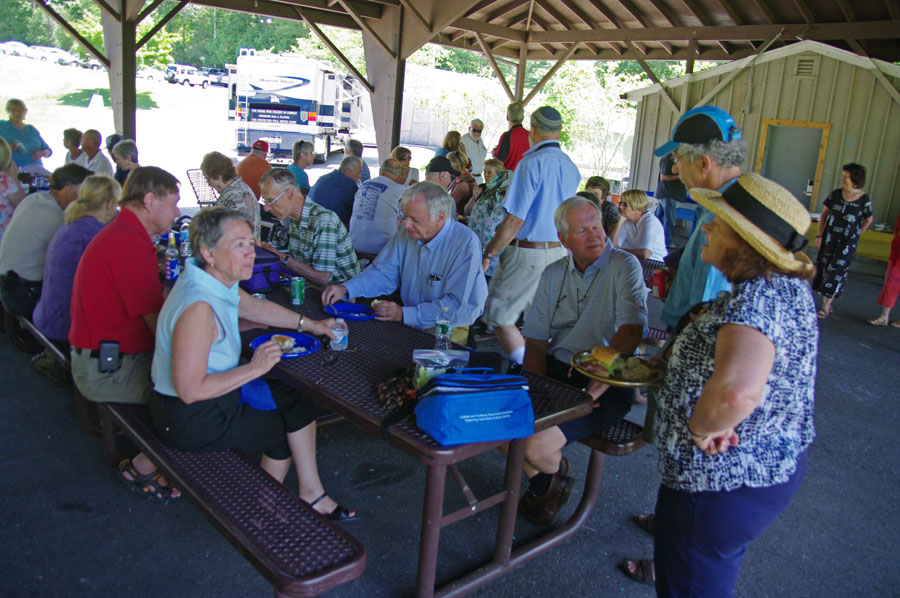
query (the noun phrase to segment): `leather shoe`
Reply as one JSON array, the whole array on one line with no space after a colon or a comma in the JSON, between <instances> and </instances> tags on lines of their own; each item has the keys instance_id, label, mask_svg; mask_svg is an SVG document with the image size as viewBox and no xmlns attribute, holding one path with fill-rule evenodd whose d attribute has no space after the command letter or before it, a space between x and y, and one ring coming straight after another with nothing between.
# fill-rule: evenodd
<instances>
[{"instance_id":1,"label":"leather shoe","mask_svg":"<svg viewBox=\"0 0 900 598\"><path fill-rule=\"evenodd\" d=\"M519 511L526 520L536 525L547 525L553 521L567 501L574 486L574 478L558 471L553 477L546 493L538 495L530 489L521 497L519 504Z\"/></svg>"}]
</instances>

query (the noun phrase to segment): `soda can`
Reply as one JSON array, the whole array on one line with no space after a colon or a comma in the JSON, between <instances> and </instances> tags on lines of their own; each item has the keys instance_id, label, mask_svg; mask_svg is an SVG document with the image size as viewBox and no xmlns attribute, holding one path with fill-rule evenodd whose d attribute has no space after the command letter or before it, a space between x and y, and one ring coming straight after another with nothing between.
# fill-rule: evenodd
<instances>
[{"instance_id":1,"label":"soda can","mask_svg":"<svg viewBox=\"0 0 900 598\"><path fill-rule=\"evenodd\" d=\"M651 281L652 296L660 299L666 298L666 284L667 274L666 270L658 269L653 271Z\"/></svg>"},{"instance_id":2,"label":"soda can","mask_svg":"<svg viewBox=\"0 0 900 598\"><path fill-rule=\"evenodd\" d=\"M304 301L305 281L302 277L292 277L290 288L291 304L295 306L303 305Z\"/></svg>"}]
</instances>

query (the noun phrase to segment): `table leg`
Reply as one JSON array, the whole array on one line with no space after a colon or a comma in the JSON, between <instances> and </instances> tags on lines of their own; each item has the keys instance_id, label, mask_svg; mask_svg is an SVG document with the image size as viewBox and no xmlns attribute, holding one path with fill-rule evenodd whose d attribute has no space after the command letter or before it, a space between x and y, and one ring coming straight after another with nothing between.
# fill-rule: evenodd
<instances>
[{"instance_id":1,"label":"table leg","mask_svg":"<svg viewBox=\"0 0 900 598\"><path fill-rule=\"evenodd\" d=\"M433 597L436 578L436 567L438 558L442 511L446 478L446 466L431 465L427 467L425 492L422 519L416 587L416 597L421 598L429 598Z\"/></svg>"},{"instance_id":2,"label":"table leg","mask_svg":"<svg viewBox=\"0 0 900 598\"><path fill-rule=\"evenodd\" d=\"M493 561L504 567L509 565L510 554L515 527L525 452L525 439L519 439L511 442L508 450L504 484L504 490L506 497L501 507Z\"/></svg>"}]
</instances>

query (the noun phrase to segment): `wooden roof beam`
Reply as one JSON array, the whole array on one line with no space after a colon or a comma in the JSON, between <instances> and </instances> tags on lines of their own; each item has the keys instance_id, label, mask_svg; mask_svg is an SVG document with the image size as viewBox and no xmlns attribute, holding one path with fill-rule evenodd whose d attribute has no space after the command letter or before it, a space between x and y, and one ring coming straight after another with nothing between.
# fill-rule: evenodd
<instances>
[{"instance_id":1,"label":"wooden roof beam","mask_svg":"<svg viewBox=\"0 0 900 598\"><path fill-rule=\"evenodd\" d=\"M900 107L900 93L881 71L876 63L870 58L868 54L856 39L848 38L846 41L857 54L866 59L869 65L867 68L872 71L872 74L896 104Z\"/></svg>"},{"instance_id":2,"label":"wooden roof beam","mask_svg":"<svg viewBox=\"0 0 900 598\"><path fill-rule=\"evenodd\" d=\"M486 22L492 22L512 13L530 2L530 0L515 0L514 2L502 6L498 9L487 15L483 20Z\"/></svg>"},{"instance_id":3,"label":"wooden roof beam","mask_svg":"<svg viewBox=\"0 0 900 598\"><path fill-rule=\"evenodd\" d=\"M299 18L306 23L309 28L320 40L357 79L369 93L374 93L374 87L358 70L341 51L325 34L318 26L315 22L309 19L300 7L296 6L293 7Z\"/></svg>"},{"instance_id":4,"label":"wooden roof beam","mask_svg":"<svg viewBox=\"0 0 900 598\"><path fill-rule=\"evenodd\" d=\"M373 38L376 42L392 59L397 57L399 51L393 48L364 20L362 16L348 0L337 0L339 3L353 19L362 30Z\"/></svg>"},{"instance_id":5,"label":"wooden roof beam","mask_svg":"<svg viewBox=\"0 0 900 598\"><path fill-rule=\"evenodd\" d=\"M308 9L320 10L345 15L349 14L337 0L274 0L281 3L300 6L309 14ZM383 14L383 8L378 4L373 4L371 0L364 2L360 2L355 0L351 0L347 3L361 16L369 18L380 19ZM398 0L393 0L392 4L396 4ZM389 2L383 1L382 4Z\"/></svg>"},{"instance_id":6,"label":"wooden roof beam","mask_svg":"<svg viewBox=\"0 0 900 598\"><path fill-rule=\"evenodd\" d=\"M762 12L769 24L775 23L777 19L774 13L771 8L768 4L766 0L753 0L758 9Z\"/></svg>"},{"instance_id":7,"label":"wooden roof beam","mask_svg":"<svg viewBox=\"0 0 900 598\"><path fill-rule=\"evenodd\" d=\"M897 0L885 0L885 3L887 6L888 11L892 19L896 21L900 19L900 9L898 6Z\"/></svg>"},{"instance_id":8,"label":"wooden roof beam","mask_svg":"<svg viewBox=\"0 0 900 598\"><path fill-rule=\"evenodd\" d=\"M643 28L647 28L650 24L639 9L629 0L619 0L619 4L630 14L632 18L636 20ZM670 43L660 42L660 44L670 55L674 56L673 46Z\"/></svg>"},{"instance_id":9,"label":"wooden roof beam","mask_svg":"<svg viewBox=\"0 0 900 598\"><path fill-rule=\"evenodd\" d=\"M852 22L856 21L856 19L852 10L852 9L846 0L836 0L839 7L847 22Z\"/></svg>"},{"instance_id":10,"label":"wooden roof beam","mask_svg":"<svg viewBox=\"0 0 900 598\"><path fill-rule=\"evenodd\" d=\"M420 12L410 0L399 0L400 4L414 15L430 34L434 32L433 26Z\"/></svg>"},{"instance_id":11,"label":"wooden roof beam","mask_svg":"<svg viewBox=\"0 0 900 598\"><path fill-rule=\"evenodd\" d=\"M182 0L178 4L156 23L135 45L135 51L140 50L148 41L186 6L189 0Z\"/></svg>"},{"instance_id":12,"label":"wooden roof beam","mask_svg":"<svg viewBox=\"0 0 900 598\"><path fill-rule=\"evenodd\" d=\"M307 3L300 2L287 3L283 2L274 2L270 0L255 0L251 3L244 0L189 0L193 4L225 9L238 12L296 21L300 19L293 10L291 4L295 4L302 7ZM346 13L327 10L304 8L304 13L320 25L329 25L357 30L361 28Z\"/></svg>"},{"instance_id":13,"label":"wooden roof beam","mask_svg":"<svg viewBox=\"0 0 900 598\"><path fill-rule=\"evenodd\" d=\"M540 27L545 31L553 31L550 27L548 23L536 14L532 13L531 18L534 22L534 23ZM552 47L548 44L539 44L547 51L552 53L556 53L557 49Z\"/></svg>"},{"instance_id":14,"label":"wooden roof beam","mask_svg":"<svg viewBox=\"0 0 900 598\"><path fill-rule=\"evenodd\" d=\"M589 0L592 5L612 24L619 29L630 29L623 24L616 16L615 14L608 10L604 4L598 0ZM641 53L646 54L646 48L640 45L634 47L638 49Z\"/></svg>"},{"instance_id":15,"label":"wooden roof beam","mask_svg":"<svg viewBox=\"0 0 900 598\"><path fill-rule=\"evenodd\" d=\"M528 36L527 32L485 22L462 17L451 24L452 27L474 33L496 37L522 43L526 42Z\"/></svg>"},{"instance_id":16,"label":"wooden roof beam","mask_svg":"<svg viewBox=\"0 0 900 598\"><path fill-rule=\"evenodd\" d=\"M857 39L896 39L896 25L891 21L861 21L853 23L787 24L695 27L674 27L578 30L545 32L533 32L529 41L533 43L550 43L650 41L687 41L694 37L699 41L709 41L730 40L735 41L768 40L783 30L785 39L843 40L849 37Z\"/></svg>"},{"instance_id":17,"label":"wooden roof beam","mask_svg":"<svg viewBox=\"0 0 900 598\"><path fill-rule=\"evenodd\" d=\"M576 50L579 44L572 44L563 55L557 61L554 65L532 89L522 102L526 106L540 91L561 66L569 59Z\"/></svg>"},{"instance_id":18,"label":"wooden roof beam","mask_svg":"<svg viewBox=\"0 0 900 598\"><path fill-rule=\"evenodd\" d=\"M591 21L590 17L585 12L572 2L565 2L564 5L572 14L590 29L596 28L597 24ZM622 51L618 45L611 43L606 43L605 46L617 53L621 55ZM584 47L588 47L588 44L584 43ZM574 30L574 26L569 28L570 29ZM597 52L599 55L599 46Z\"/></svg>"},{"instance_id":19,"label":"wooden roof beam","mask_svg":"<svg viewBox=\"0 0 900 598\"><path fill-rule=\"evenodd\" d=\"M806 23L811 24L815 22L813 14L809 8L804 0L794 0L794 4L800 12L804 19Z\"/></svg>"},{"instance_id":20,"label":"wooden roof beam","mask_svg":"<svg viewBox=\"0 0 900 598\"><path fill-rule=\"evenodd\" d=\"M511 102L515 101L515 97L508 84L494 57L481 34L476 32L475 35L477 41L496 76L500 82L510 101Z\"/></svg>"},{"instance_id":21,"label":"wooden roof beam","mask_svg":"<svg viewBox=\"0 0 900 598\"><path fill-rule=\"evenodd\" d=\"M109 59L94 46L82 35L62 16L51 6L49 1L43 0L34 0L37 5L50 16L52 20L58 24L77 40L89 53L102 63L105 67L109 68L110 64Z\"/></svg>"},{"instance_id":22,"label":"wooden roof beam","mask_svg":"<svg viewBox=\"0 0 900 598\"><path fill-rule=\"evenodd\" d=\"M636 60L652 82L660 86L663 96L667 103L676 114L680 112L679 108L674 101L669 92L668 88L664 85L650 68L648 63L643 58L637 57ZM632 44L633 47L637 47Z\"/></svg>"},{"instance_id":23,"label":"wooden roof beam","mask_svg":"<svg viewBox=\"0 0 900 598\"><path fill-rule=\"evenodd\" d=\"M137 19L137 23L141 22L148 16L154 12L154 10L165 0L152 0L154 1L143 8L139 14Z\"/></svg>"},{"instance_id":24,"label":"wooden roof beam","mask_svg":"<svg viewBox=\"0 0 900 598\"><path fill-rule=\"evenodd\" d=\"M694 107L706 105L720 91L728 85L741 73L745 70L753 66L758 59L783 33L779 32L766 43L755 50L752 55L752 58L740 67L732 71L718 82L719 83L696 103Z\"/></svg>"},{"instance_id":25,"label":"wooden roof beam","mask_svg":"<svg viewBox=\"0 0 900 598\"><path fill-rule=\"evenodd\" d=\"M650 2L660 13L670 26L675 27L680 22L676 15L667 4L659 0L650 0Z\"/></svg>"}]
</instances>

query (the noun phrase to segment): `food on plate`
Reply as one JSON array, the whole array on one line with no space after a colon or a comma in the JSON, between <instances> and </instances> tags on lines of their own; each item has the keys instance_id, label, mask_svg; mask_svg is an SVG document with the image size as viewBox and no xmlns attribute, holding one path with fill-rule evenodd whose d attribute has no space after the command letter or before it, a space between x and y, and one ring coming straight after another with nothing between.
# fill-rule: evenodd
<instances>
[{"instance_id":1,"label":"food on plate","mask_svg":"<svg viewBox=\"0 0 900 598\"><path fill-rule=\"evenodd\" d=\"M376 299L374 299L371 303L371 307L374 309L376 306L382 302L382 300Z\"/></svg>"},{"instance_id":2,"label":"food on plate","mask_svg":"<svg viewBox=\"0 0 900 598\"><path fill-rule=\"evenodd\" d=\"M637 357L629 357L624 360L620 358L616 359L609 370L612 376L625 380L632 381L641 381L653 379L657 375L658 370L654 368L647 362Z\"/></svg>"},{"instance_id":3,"label":"food on plate","mask_svg":"<svg viewBox=\"0 0 900 598\"><path fill-rule=\"evenodd\" d=\"M288 353L292 352L295 344L295 339L289 336L278 334L276 334L271 337L271 339L276 341L280 347L283 353Z\"/></svg>"},{"instance_id":4,"label":"food on plate","mask_svg":"<svg viewBox=\"0 0 900 598\"><path fill-rule=\"evenodd\" d=\"M620 353L609 347L601 345L598 345L592 349L591 354L597 364L608 371L612 371L613 366L616 360L619 359Z\"/></svg>"}]
</instances>

